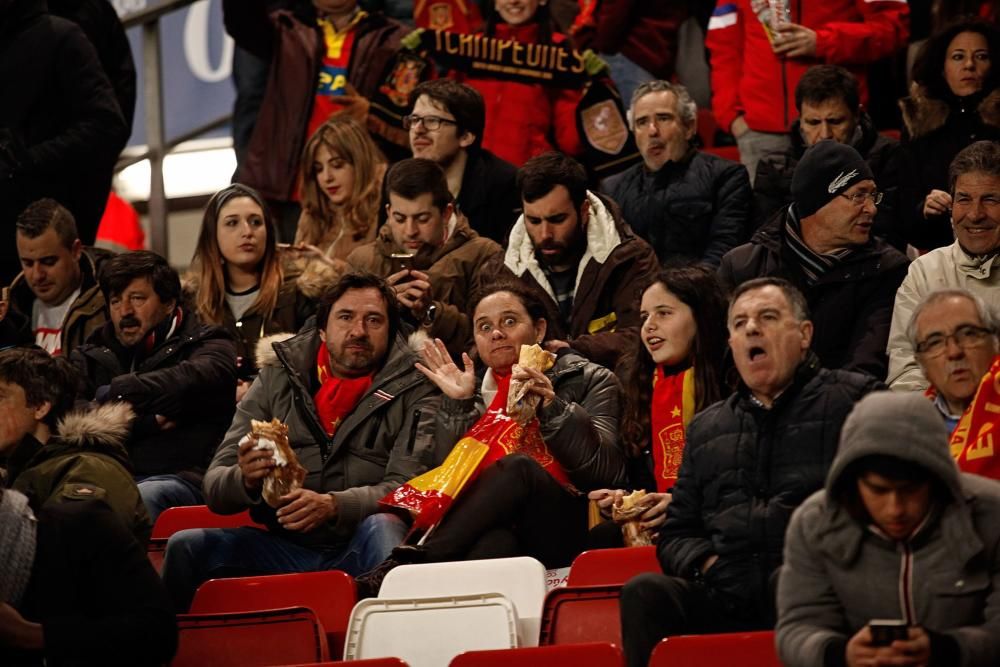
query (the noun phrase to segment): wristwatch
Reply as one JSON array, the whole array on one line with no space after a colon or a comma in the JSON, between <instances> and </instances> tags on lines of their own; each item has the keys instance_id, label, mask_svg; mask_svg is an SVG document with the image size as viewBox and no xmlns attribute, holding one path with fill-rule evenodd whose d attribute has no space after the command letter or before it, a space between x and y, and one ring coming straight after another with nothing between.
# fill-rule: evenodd
<instances>
[{"instance_id":1,"label":"wristwatch","mask_svg":"<svg viewBox=\"0 0 1000 667\"><path fill-rule=\"evenodd\" d=\"M433 325L436 319L438 309L435 304L431 304L426 310L421 321L422 326L430 329Z\"/></svg>"}]
</instances>

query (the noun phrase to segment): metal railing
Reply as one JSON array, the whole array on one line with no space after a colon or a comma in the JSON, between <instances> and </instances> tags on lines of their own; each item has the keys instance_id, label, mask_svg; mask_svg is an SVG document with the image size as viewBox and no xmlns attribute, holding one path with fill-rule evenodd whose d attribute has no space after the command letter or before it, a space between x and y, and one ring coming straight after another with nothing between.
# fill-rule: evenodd
<instances>
[{"instance_id":1,"label":"metal railing","mask_svg":"<svg viewBox=\"0 0 1000 667\"><path fill-rule=\"evenodd\" d=\"M150 228L150 249L167 257L167 203L163 175L164 158L178 145L224 125L231 120L231 113L222 116L169 140L165 137L162 64L159 21L164 16L192 5L199 0L170 0L151 8L128 16L123 22L124 29L141 26L141 39L143 82L142 93L145 105L145 125L147 150L140 154L131 154L120 159L116 167L116 172L148 158L150 168L150 183L148 203L148 213Z\"/></svg>"}]
</instances>

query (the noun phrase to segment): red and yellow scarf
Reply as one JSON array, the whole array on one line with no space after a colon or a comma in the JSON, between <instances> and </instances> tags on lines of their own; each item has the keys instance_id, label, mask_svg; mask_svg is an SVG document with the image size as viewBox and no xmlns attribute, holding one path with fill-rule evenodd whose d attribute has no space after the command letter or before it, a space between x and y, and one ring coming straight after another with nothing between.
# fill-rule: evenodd
<instances>
[{"instance_id":1,"label":"red and yellow scarf","mask_svg":"<svg viewBox=\"0 0 1000 667\"><path fill-rule=\"evenodd\" d=\"M984 376L971 403L962 415L949 440L951 453L962 471L976 474L995 479L1000 479L1000 461L995 455L995 436L1000 418L1000 354L993 361L988 372Z\"/></svg>"},{"instance_id":2,"label":"red and yellow scarf","mask_svg":"<svg viewBox=\"0 0 1000 667\"><path fill-rule=\"evenodd\" d=\"M676 481L684 449L686 428L695 411L694 369L690 368L682 372L666 376L663 367L659 366L654 374L651 410L652 450L657 491L662 493L668 491Z\"/></svg>"},{"instance_id":3,"label":"red and yellow scarf","mask_svg":"<svg viewBox=\"0 0 1000 667\"><path fill-rule=\"evenodd\" d=\"M318 350L316 362L320 387L313 397L321 424L328 436L332 437L343 418L351 412L371 386L373 379L372 375L355 378L339 378L333 375L329 363L329 352L324 344Z\"/></svg>"}]
</instances>

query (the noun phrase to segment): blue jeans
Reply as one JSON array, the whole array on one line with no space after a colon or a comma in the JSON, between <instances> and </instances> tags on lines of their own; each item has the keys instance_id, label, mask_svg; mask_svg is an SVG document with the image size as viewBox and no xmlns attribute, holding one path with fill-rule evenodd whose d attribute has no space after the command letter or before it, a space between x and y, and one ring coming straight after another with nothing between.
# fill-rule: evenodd
<instances>
[{"instance_id":1,"label":"blue jeans","mask_svg":"<svg viewBox=\"0 0 1000 667\"><path fill-rule=\"evenodd\" d=\"M161 513L170 507L200 505L206 504L201 487L177 475L167 474L136 478L137 483L140 494L150 516L153 525Z\"/></svg>"},{"instance_id":2,"label":"blue jeans","mask_svg":"<svg viewBox=\"0 0 1000 667\"><path fill-rule=\"evenodd\" d=\"M264 530L248 527L225 529L189 529L174 534L167 544L162 573L163 580L174 602L176 611L180 613L188 609L198 586L211 578L304 572L337 569L354 576L372 569L387 558L406 535L408 527L400 518L390 514L379 513L370 516L361 522L346 547L317 549L301 546Z\"/></svg>"}]
</instances>

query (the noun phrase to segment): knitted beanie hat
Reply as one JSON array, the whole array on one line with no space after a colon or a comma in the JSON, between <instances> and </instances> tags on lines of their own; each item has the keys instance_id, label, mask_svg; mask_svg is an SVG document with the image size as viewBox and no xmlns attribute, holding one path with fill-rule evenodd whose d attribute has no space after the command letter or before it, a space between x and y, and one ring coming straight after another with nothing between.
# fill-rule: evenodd
<instances>
[{"instance_id":1,"label":"knitted beanie hat","mask_svg":"<svg viewBox=\"0 0 1000 667\"><path fill-rule=\"evenodd\" d=\"M6 602L17 608L28 585L34 561L36 549L36 520L29 506L26 496L16 491L0 487L0 602Z\"/></svg>"},{"instance_id":2,"label":"knitted beanie hat","mask_svg":"<svg viewBox=\"0 0 1000 667\"><path fill-rule=\"evenodd\" d=\"M796 211L801 219L810 216L859 181L875 179L868 164L853 147L830 140L824 140L807 149L795 168L791 186Z\"/></svg>"}]
</instances>

